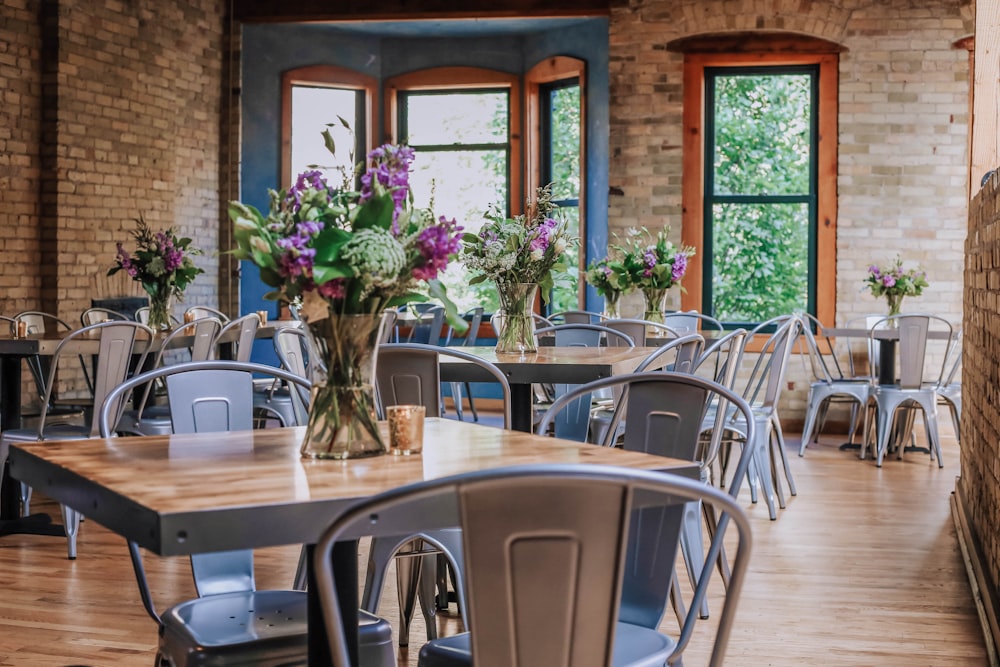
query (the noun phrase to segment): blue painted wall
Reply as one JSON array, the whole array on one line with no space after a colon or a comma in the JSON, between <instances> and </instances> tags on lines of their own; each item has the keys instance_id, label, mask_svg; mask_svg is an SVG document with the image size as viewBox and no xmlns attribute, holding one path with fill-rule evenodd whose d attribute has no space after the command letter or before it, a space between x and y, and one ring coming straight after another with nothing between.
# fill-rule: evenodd
<instances>
[{"instance_id":1,"label":"blue painted wall","mask_svg":"<svg viewBox=\"0 0 1000 667\"><path fill-rule=\"evenodd\" d=\"M497 69L511 73L521 73L548 57L563 55L576 57L587 62L587 203L588 237L586 241L587 262L604 255L607 246L608 166L608 21L604 17L546 22L514 21L490 23L503 29L503 33L487 34L484 22L448 22L421 24L366 24L365 31L378 29L389 36L326 25L244 25L242 47L242 123L240 200L263 209L268 205L267 189L278 186L280 175L280 84L282 71L308 65L332 64L358 71L380 80L406 72L431 67L465 65ZM245 262L240 283L240 309L243 314L265 308L276 316L276 304L262 300L268 288L261 283L256 267ZM586 308L600 311L601 299L588 287ZM414 30L437 30L446 34L424 37L413 36Z\"/></svg>"}]
</instances>

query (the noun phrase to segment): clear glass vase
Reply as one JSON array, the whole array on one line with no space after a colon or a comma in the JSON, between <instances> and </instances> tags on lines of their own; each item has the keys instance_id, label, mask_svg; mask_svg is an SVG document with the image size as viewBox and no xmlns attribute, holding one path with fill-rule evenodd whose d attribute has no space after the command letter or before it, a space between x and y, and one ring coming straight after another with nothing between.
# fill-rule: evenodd
<instances>
[{"instance_id":1,"label":"clear glass vase","mask_svg":"<svg viewBox=\"0 0 1000 667\"><path fill-rule=\"evenodd\" d=\"M155 331L166 331L171 329L170 315L172 310L172 296L168 292L166 295L158 293L157 295L149 294L149 315L147 325Z\"/></svg>"},{"instance_id":2,"label":"clear glass vase","mask_svg":"<svg viewBox=\"0 0 1000 667\"><path fill-rule=\"evenodd\" d=\"M609 290L604 294L605 304L604 314L605 319L620 319L620 303L622 295L622 292L617 290Z\"/></svg>"},{"instance_id":3,"label":"clear glass vase","mask_svg":"<svg viewBox=\"0 0 1000 667\"><path fill-rule=\"evenodd\" d=\"M889 316L900 315L903 298L903 295L895 294L885 294L888 304Z\"/></svg>"},{"instance_id":4,"label":"clear glass vase","mask_svg":"<svg viewBox=\"0 0 1000 667\"><path fill-rule=\"evenodd\" d=\"M387 450L378 426L373 379L374 367L381 316L374 315L341 315L329 314L323 318L306 322L306 328L312 358L320 362L312 364L311 376L312 386L308 421L300 452L304 458L336 459L357 458L385 454Z\"/></svg>"},{"instance_id":5,"label":"clear glass vase","mask_svg":"<svg viewBox=\"0 0 1000 667\"><path fill-rule=\"evenodd\" d=\"M496 349L497 354L521 354L537 352L534 323L532 313L538 287L537 283L504 283L498 282L497 286L503 313L498 334Z\"/></svg>"},{"instance_id":6,"label":"clear glass vase","mask_svg":"<svg viewBox=\"0 0 1000 667\"><path fill-rule=\"evenodd\" d=\"M643 288L642 291L645 301L645 306L643 319L647 321L662 324L665 322L664 311L664 305L667 289L665 288Z\"/></svg>"}]
</instances>

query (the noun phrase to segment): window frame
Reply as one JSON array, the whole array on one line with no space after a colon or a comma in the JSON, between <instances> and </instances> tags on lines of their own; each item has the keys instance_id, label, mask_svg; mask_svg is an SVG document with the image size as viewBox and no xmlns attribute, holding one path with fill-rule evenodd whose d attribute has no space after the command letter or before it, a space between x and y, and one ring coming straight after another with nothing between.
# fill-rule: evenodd
<instances>
[{"instance_id":1,"label":"window frame","mask_svg":"<svg viewBox=\"0 0 1000 667\"><path fill-rule=\"evenodd\" d=\"M768 51L739 53L687 52L684 60L683 145L684 180L682 186L682 243L696 249L695 261L690 262L684 284L686 289L681 298L682 309L700 310L702 305L705 253L704 198L706 159L705 153L705 68L729 68L813 65L819 69L818 116L816 204L817 208L815 286L815 316L826 326L834 326L836 314L837 141L838 85L838 55L827 47L824 52L776 52Z\"/></svg>"},{"instance_id":2,"label":"window frame","mask_svg":"<svg viewBox=\"0 0 1000 667\"><path fill-rule=\"evenodd\" d=\"M291 172L292 100L291 90L293 86L326 87L363 92L363 116L365 120L365 128L359 137L356 128L351 128L356 132L355 140L358 159L363 159L373 145L373 132L377 125L377 116L375 110L374 100L378 85L376 78L349 69L333 65L315 65L287 70L282 73L281 88L281 145L278 183L284 188L290 187L292 176Z\"/></svg>"}]
</instances>

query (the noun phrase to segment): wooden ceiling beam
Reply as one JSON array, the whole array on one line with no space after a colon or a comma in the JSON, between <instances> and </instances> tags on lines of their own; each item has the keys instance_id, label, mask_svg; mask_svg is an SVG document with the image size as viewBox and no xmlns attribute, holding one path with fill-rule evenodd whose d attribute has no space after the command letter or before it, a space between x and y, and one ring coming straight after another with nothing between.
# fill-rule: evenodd
<instances>
[{"instance_id":1,"label":"wooden ceiling beam","mask_svg":"<svg viewBox=\"0 0 1000 667\"><path fill-rule=\"evenodd\" d=\"M345 0L335 3L330 0L240 0L232 5L233 16L237 21L259 23L343 21L358 20L382 20L552 17L609 15L612 0L574 0L570 1L520 0L389 0L377 2L354 0Z\"/></svg>"}]
</instances>

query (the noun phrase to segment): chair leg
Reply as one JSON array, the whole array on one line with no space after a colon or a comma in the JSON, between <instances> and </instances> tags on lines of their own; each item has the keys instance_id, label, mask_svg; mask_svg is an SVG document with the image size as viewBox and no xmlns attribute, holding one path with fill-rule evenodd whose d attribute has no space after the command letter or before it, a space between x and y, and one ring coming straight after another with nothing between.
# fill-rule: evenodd
<instances>
[{"instance_id":1,"label":"chair leg","mask_svg":"<svg viewBox=\"0 0 1000 667\"><path fill-rule=\"evenodd\" d=\"M457 382L450 382L450 392L453 399L456 415L459 421L464 421L461 386L461 383Z\"/></svg>"},{"instance_id":2,"label":"chair leg","mask_svg":"<svg viewBox=\"0 0 1000 667\"><path fill-rule=\"evenodd\" d=\"M470 383L464 383L466 395L468 396L470 410L472 413L474 422L478 422L479 420L477 411L475 405Z\"/></svg>"},{"instance_id":3,"label":"chair leg","mask_svg":"<svg viewBox=\"0 0 1000 667\"><path fill-rule=\"evenodd\" d=\"M61 505L61 513L68 542L67 546L69 559L74 560L77 556L77 538L81 517L80 513L64 505Z\"/></svg>"},{"instance_id":4,"label":"chair leg","mask_svg":"<svg viewBox=\"0 0 1000 667\"><path fill-rule=\"evenodd\" d=\"M775 521L777 517L775 502L775 486L771 472L771 457L769 451L769 443L771 436L770 420L766 418L758 421L755 437L756 442L752 443L756 465L757 477L761 492L767 505L770 519Z\"/></svg>"},{"instance_id":5,"label":"chair leg","mask_svg":"<svg viewBox=\"0 0 1000 667\"><path fill-rule=\"evenodd\" d=\"M681 597L679 585L679 580L675 567L672 576L669 598L680 628L683 628L687 614L685 605Z\"/></svg>"},{"instance_id":6,"label":"chair leg","mask_svg":"<svg viewBox=\"0 0 1000 667\"><path fill-rule=\"evenodd\" d=\"M435 597L435 591L437 584L438 562L439 558L436 553L419 557L419 568L418 599L425 622L426 632L428 641L438 638L437 623L437 605Z\"/></svg>"},{"instance_id":7,"label":"chair leg","mask_svg":"<svg viewBox=\"0 0 1000 667\"><path fill-rule=\"evenodd\" d=\"M683 511L682 528L680 544L692 588L696 588L699 580L701 578L705 559L702 538L700 502L687 502ZM700 618L707 619L709 615L707 600L703 600L699 614Z\"/></svg>"},{"instance_id":8,"label":"chair leg","mask_svg":"<svg viewBox=\"0 0 1000 667\"><path fill-rule=\"evenodd\" d=\"M409 628L413 615L417 597L422 557L399 557L395 559L397 580L397 596L399 612L399 632L398 643L400 647L408 646Z\"/></svg>"},{"instance_id":9,"label":"chair leg","mask_svg":"<svg viewBox=\"0 0 1000 667\"><path fill-rule=\"evenodd\" d=\"M775 437L778 450L783 466L785 477L789 487L789 492L791 496L796 496L797 492L786 451L783 433L777 414L775 414L772 419L773 431Z\"/></svg>"},{"instance_id":10,"label":"chair leg","mask_svg":"<svg viewBox=\"0 0 1000 667\"><path fill-rule=\"evenodd\" d=\"M22 511L21 516L26 517L30 515L30 504L32 496L32 488L27 484L21 481L20 486L20 498Z\"/></svg>"},{"instance_id":11,"label":"chair leg","mask_svg":"<svg viewBox=\"0 0 1000 667\"><path fill-rule=\"evenodd\" d=\"M802 458L808 444L813 440L812 435L814 428L817 434L816 438L818 441L818 434L820 429L815 426L818 421L819 406L814 406L814 399L812 395L812 390L810 390L810 395L807 401L807 409L802 430L800 447L798 455Z\"/></svg>"}]
</instances>

